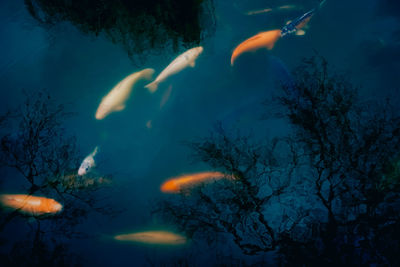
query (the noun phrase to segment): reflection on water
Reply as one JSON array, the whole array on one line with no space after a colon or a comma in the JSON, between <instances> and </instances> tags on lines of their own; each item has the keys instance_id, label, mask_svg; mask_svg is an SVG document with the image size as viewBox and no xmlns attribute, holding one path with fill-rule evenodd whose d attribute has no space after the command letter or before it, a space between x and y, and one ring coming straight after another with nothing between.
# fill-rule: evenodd
<instances>
[{"instance_id":1,"label":"reflection on water","mask_svg":"<svg viewBox=\"0 0 400 267\"><path fill-rule=\"evenodd\" d=\"M50 26L59 22L68 21L78 28L84 33L88 33L97 36L103 33L114 43L121 44L131 57L136 59L143 53L148 53L150 49L165 49L172 44L176 51L179 46L192 46L201 42L203 38L213 32L213 0L172 0L138 1L121 0L72 2L68 1L25 0L25 4L30 14L43 25Z\"/></svg>"},{"instance_id":2,"label":"reflection on water","mask_svg":"<svg viewBox=\"0 0 400 267\"><path fill-rule=\"evenodd\" d=\"M1 52L7 62L1 62L2 104L12 108L0 117L0 183L1 187L0 260L7 265L17 265L26 259L20 255L32 255L31 265L72 265L73 255L80 254L84 265L117 266L153 264L186 265L267 265L302 263L347 265L354 258L365 264L396 263L394 251L399 242L389 236L396 236L398 207L398 118L395 112L366 109L354 99L357 91L339 76L328 75L327 62L345 69L352 69L355 79L376 91L377 85L386 84L396 88L400 85L396 60L400 20L391 1L370 0L347 3L324 1L227 1L223 0L91 1L68 1L24 0L24 6L11 0L2 2L0 37L5 41ZM315 56L304 61L292 76L291 70L311 54ZM131 233L123 230L144 228L153 230ZM375 215L380 222L369 228ZM100 238L123 232L110 240ZM129 246L129 242L146 244L146 246ZM317 63L318 54L328 58ZM149 261L147 252L157 252ZM383 246L380 237L387 240L388 247ZM26 88L23 96L19 93L20 87ZM174 232L153 229L175 229ZM372 117L362 117L370 111Z\"/></svg>"}]
</instances>

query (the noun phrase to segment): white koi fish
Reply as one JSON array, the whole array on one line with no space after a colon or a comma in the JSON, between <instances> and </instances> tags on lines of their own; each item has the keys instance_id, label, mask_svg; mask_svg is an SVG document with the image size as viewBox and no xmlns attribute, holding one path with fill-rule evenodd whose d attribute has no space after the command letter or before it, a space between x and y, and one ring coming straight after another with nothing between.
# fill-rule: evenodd
<instances>
[{"instance_id":1,"label":"white koi fish","mask_svg":"<svg viewBox=\"0 0 400 267\"><path fill-rule=\"evenodd\" d=\"M85 175L87 173L95 166L95 162L94 157L97 153L98 151L98 146L96 146L93 152L86 157L81 164L78 171L78 175L81 176Z\"/></svg>"},{"instance_id":2,"label":"white koi fish","mask_svg":"<svg viewBox=\"0 0 400 267\"><path fill-rule=\"evenodd\" d=\"M154 73L154 69L148 68L141 71L132 74L128 76L116 85L102 100L96 112L95 116L97 120L103 119L108 115L113 112L118 111L125 109L125 103L129 97L135 84L142 79L149 80L151 79Z\"/></svg>"},{"instance_id":3,"label":"white koi fish","mask_svg":"<svg viewBox=\"0 0 400 267\"><path fill-rule=\"evenodd\" d=\"M145 86L147 88L152 92L154 92L157 90L159 83L160 83L167 79L168 77L173 75L181 71L187 67L189 66L194 67L195 65L195 61L199 55L203 52L203 47L199 46L201 47L196 47L188 50L173 60L157 77L153 82Z\"/></svg>"}]
</instances>

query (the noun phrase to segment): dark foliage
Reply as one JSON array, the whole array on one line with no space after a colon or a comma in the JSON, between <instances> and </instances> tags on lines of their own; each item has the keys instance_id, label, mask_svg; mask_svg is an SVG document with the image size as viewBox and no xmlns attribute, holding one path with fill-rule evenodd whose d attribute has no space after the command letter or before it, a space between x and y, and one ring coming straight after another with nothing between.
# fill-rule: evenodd
<instances>
[{"instance_id":1,"label":"dark foliage","mask_svg":"<svg viewBox=\"0 0 400 267\"><path fill-rule=\"evenodd\" d=\"M84 260L80 257L70 252L70 249L64 244L58 244L56 243L51 245L47 242L37 241L33 243L29 240L25 240L16 243L11 250L8 255L0 255L2 266L58 266L62 267L71 266L83 266L82 261Z\"/></svg>"},{"instance_id":2,"label":"dark foliage","mask_svg":"<svg viewBox=\"0 0 400 267\"><path fill-rule=\"evenodd\" d=\"M309 168L307 175L315 186L314 192L327 212L327 221L313 221L312 227L317 231L317 235L311 238L301 246L295 243L289 245L291 253L283 253L285 257L289 255L296 255L289 262L295 266L304 255L304 264L309 263L329 265L348 264L399 264L393 256L393 250L399 247L398 231L400 180L397 170L400 142L400 113L387 101L382 104L359 101L356 95L356 89L337 75L329 75L326 62L322 59L316 57L305 62L297 71L297 85L293 88L286 88L286 93L281 99L281 103L288 110L286 114L294 128L295 133L293 141L301 145L305 152L305 159ZM389 232L393 236L386 241L391 245L386 245L383 238ZM293 98L293 91L297 92Z\"/></svg>"},{"instance_id":3,"label":"dark foliage","mask_svg":"<svg viewBox=\"0 0 400 267\"><path fill-rule=\"evenodd\" d=\"M156 211L165 219L175 224L192 238L204 237L211 241L219 234L233 241L246 254L258 254L270 251L276 252L278 262L286 266L328 266L381 264L399 265L397 254L400 245L399 232L400 188L399 162L400 150L400 113L387 101L383 104L360 101L355 88L342 76L329 71L325 60L317 56L307 60L294 73L296 82L283 88L283 93L278 99L281 115L288 120L292 132L289 136L270 140L255 140L250 137L229 137L223 132L192 144L197 159L209 164L213 168L232 174L234 179L214 182L163 200Z\"/></svg>"},{"instance_id":4,"label":"dark foliage","mask_svg":"<svg viewBox=\"0 0 400 267\"><path fill-rule=\"evenodd\" d=\"M13 184L25 189L18 193L24 194L44 196L55 199L63 205L63 211L53 215L41 215L25 214L15 210L0 209L0 237L5 241L2 251L7 247L18 247L22 244L44 254L36 255L37 265L41 265L41 256L46 262L53 258L47 258L49 253L57 251L66 239L86 236L86 234L76 230L76 226L83 222L91 212L107 215L113 215L116 211L107 206L104 198L105 192L105 186L111 179L88 175L80 177L76 175L82 156L77 151L74 137L68 135L63 127L64 120L71 114L67 113L62 105L56 105L46 92L27 94L27 101L16 110L7 113L4 117L0 140L0 170L6 173L0 178L4 181L12 178ZM18 232L25 232L31 238L24 241L17 241L7 229L12 229L14 223L19 226ZM2 255L5 261L12 262L16 260L14 253ZM52 265L56 265L57 260L63 260L55 257ZM2 188L2 193L7 193L6 188ZM33 261L30 266L36 266Z\"/></svg>"},{"instance_id":5,"label":"dark foliage","mask_svg":"<svg viewBox=\"0 0 400 267\"><path fill-rule=\"evenodd\" d=\"M212 0L155 0L151 1L141 0L105 0L97 1L87 0L83 1L53 0L25 0L25 4L31 15L43 25L49 26L62 21L68 21L83 32L97 36L103 32L113 43L121 44L132 59L136 59L146 52L166 49L172 46L175 52L182 46L187 47L199 45L203 38L212 33L215 25Z\"/></svg>"}]
</instances>

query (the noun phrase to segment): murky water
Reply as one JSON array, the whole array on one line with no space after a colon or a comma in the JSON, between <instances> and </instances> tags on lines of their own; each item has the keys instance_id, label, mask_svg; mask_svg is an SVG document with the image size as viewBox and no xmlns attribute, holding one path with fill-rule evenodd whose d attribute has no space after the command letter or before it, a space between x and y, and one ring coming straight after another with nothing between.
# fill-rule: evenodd
<instances>
[{"instance_id":1,"label":"murky water","mask_svg":"<svg viewBox=\"0 0 400 267\"><path fill-rule=\"evenodd\" d=\"M164 197L160 187L167 179L184 174L209 171L209 166L193 159L191 149L184 143L207 136L218 128L217 121L229 132L238 129L257 138L281 136L290 131L287 123L280 119L261 120L264 100L270 101L280 93L282 81L290 80L290 71L300 64L302 58L320 54L337 70L346 74L359 89L363 99L379 99L389 94L395 94L400 85L399 68L399 41L400 19L398 3L389 8L379 0L336 1L326 0L320 8L318 1L235 1L215 0L212 4L213 18L203 25L204 37L197 45L176 50L158 48L136 52L130 56L122 43L112 43L105 34L86 34L66 20L45 28L29 14L23 1L0 1L0 85L1 112L18 107L25 99L24 93L47 89L53 102L65 104L65 110L75 113L64 122L65 133L75 136L81 161L99 146L91 171L99 177L112 175L112 183L107 185L106 207L121 210L113 217L90 214L79 223L76 230L89 235L85 238L66 241L71 252L79 254L84 266L138 266L165 263L172 265L179 258L189 258L199 266L218 257L213 247L201 242L178 242L186 245L170 246L133 245L114 240L115 235L157 230L176 231L175 226L154 218L151 213L157 199ZM100 120L94 117L104 96L128 75L149 68L155 69L154 79L178 56L189 48L201 45L204 49L200 54L190 58L186 65L161 82L154 94L144 87L150 80L139 80L127 98L117 105L113 112ZM315 12L300 35L289 35L274 41L274 47L241 53L231 67L232 52L243 41L261 32L279 29L314 8ZM27 185L17 181L18 173L6 168L1 183L1 193L8 192L26 194ZM20 235L36 222L23 218L10 225L4 238L12 240L3 247L9 250L12 243L23 239ZM228 239L217 243L217 247L232 242ZM238 252L233 248L232 255ZM272 260L265 254L267 261Z\"/></svg>"}]
</instances>

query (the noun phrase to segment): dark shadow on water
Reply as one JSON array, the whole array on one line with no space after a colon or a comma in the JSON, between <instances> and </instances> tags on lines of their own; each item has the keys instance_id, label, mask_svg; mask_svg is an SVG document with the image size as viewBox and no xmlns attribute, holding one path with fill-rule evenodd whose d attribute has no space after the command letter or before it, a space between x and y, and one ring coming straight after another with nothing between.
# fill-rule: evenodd
<instances>
[{"instance_id":1,"label":"dark shadow on water","mask_svg":"<svg viewBox=\"0 0 400 267\"><path fill-rule=\"evenodd\" d=\"M104 33L114 44L121 44L133 61L141 61L149 54L159 51L171 50L175 52L181 49L199 45L203 39L214 32L215 24L213 0L154 0L150 1L142 0L106 0L102 1L88 0L84 1L50 0L25 0L26 7L31 15L43 26L49 27L63 21L70 22L84 33L96 36Z\"/></svg>"}]
</instances>

